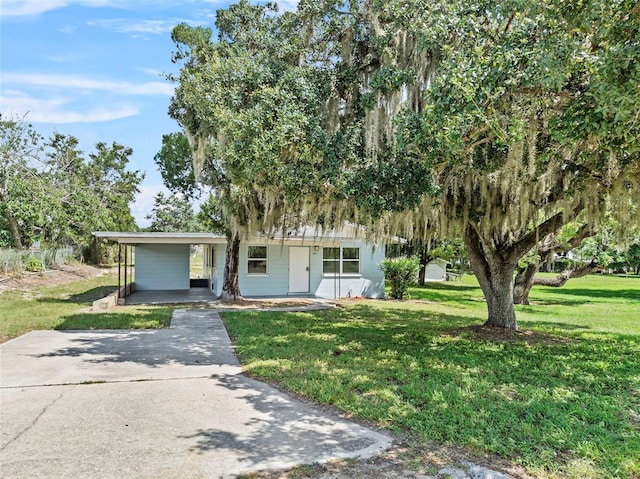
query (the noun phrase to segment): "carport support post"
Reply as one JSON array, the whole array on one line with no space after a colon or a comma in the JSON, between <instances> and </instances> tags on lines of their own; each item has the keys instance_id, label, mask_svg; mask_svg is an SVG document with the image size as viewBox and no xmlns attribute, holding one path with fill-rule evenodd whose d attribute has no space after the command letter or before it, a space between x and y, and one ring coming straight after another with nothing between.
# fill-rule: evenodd
<instances>
[{"instance_id":1,"label":"carport support post","mask_svg":"<svg viewBox=\"0 0 640 479\"><path fill-rule=\"evenodd\" d=\"M121 243L118 243L118 297L119 297L121 289Z\"/></svg>"},{"instance_id":2,"label":"carport support post","mask_svg":"<svg viewBox=\"0 0 640 479\"><path fill-rule=\"evenodd\" d=\"M124 280L125 296L126 298L127 284L127 279L128 259L128 249L126 243L125 246L125 255L124 274Z\"/></svg>"}]
</instances>

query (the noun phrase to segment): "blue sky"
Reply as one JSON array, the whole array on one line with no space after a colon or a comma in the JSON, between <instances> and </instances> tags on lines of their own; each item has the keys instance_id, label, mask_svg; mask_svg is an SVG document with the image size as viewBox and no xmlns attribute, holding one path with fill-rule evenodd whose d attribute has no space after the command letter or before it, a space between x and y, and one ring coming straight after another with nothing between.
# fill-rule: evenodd
<instances>
[{"instance_id":1,"label":"blue sky","mask_svg":"<svg viewBox=\"0 0 640 479\"><path fill-rule=\"evenodd\" d=\"M171 63L171 54L176 49L170 37L171 28L179 23L213 26L216 10L234 3L226 0L2 0L0 5L0 110L3 115L15 117L25 114L36 130L47 137L55 131L76 136L85 152L92 151L94 143L115 141L134 149L129 168L143 170L147 174L132 211L140 226L149 224L143 217L150 212L154 195L163 189L161 177L152 159L160 148L162 135L179 129L178 125L166 114L173 87L162 74L177 71L179 67ZM296 0L278 1L281 8L294 8Z\"/></svg>"}]
</instances>

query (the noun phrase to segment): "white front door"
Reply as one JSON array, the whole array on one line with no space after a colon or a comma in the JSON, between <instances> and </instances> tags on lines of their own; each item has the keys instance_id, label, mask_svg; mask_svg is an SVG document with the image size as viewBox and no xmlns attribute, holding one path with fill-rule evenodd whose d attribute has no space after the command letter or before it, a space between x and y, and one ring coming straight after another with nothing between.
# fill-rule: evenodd
<instances>
[{"instance_id":1,"label":"white front door","mask_svg":"<svg viewBox=\"0 0 640 479\"><path fill-rule=\"evenodd\" d=\"M309 247L289 247L289 293L309 293Z\"/></svg>"}]
</instances>

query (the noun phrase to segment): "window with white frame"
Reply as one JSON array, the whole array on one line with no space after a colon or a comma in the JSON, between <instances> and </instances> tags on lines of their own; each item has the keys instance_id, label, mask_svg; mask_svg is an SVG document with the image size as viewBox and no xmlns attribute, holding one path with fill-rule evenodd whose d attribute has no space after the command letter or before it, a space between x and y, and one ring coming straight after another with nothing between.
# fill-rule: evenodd
<instances>
[{"instance_id":1,"label":"window with white frame","mask_svg":"<svg viewBox=\"0 0 640 479\"><path fill-rule=\"evenodd\" d=\"M360 274L360 248L356 247L323 247L323 274Z\"/></svg>"},{"instance_id":2,"label":"window with white frame","mask_svg":"<svg viewBox=\"0 0 640 479\"><path fill-rule=\"evenodd\" d=\"M354 247L346 247L342 249L342 273L347 274L360 274L360 248Z\"/></svg>"},{"instance_id":3,"label":"window with white frame","mask_svg":"<svg viewBox=\"0 0 640 479\"><path fill-rule=\"evenodd\" d=\"M248 255L247 272L248 274L265 275L267 274L267 267L268 263L267 252L267 246L248 246Z\"/></svg>"}]
</instances>

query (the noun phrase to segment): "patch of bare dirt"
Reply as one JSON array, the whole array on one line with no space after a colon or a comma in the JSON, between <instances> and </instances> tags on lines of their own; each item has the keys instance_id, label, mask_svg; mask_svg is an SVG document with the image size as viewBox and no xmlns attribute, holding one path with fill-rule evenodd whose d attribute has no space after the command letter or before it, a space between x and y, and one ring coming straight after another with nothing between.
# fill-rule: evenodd
<instances>
[{"instance_id":1,"label":"patch of bare dirt","mask_svg":"<svg viewBox=\"0 0 640 479\"><path fill-rule=\"evenodd\" d=\"M299 466L285 471L271 471L256 473L243 477L247 479L352 479L438 479L452 477L450 473L452 469L464 469L464 465L475 464L492 471L498 472L514 479L534 479L520 467L498 458L475 456L461 449L429 443L408 435L397 437L392 446L380 455L362 460L344 460L321 464ZM489 473L486 477L500 477Z\"/></svg>"},{"instance_id":2,"label":"patch of bare dirt","mask_svg":"<svg viewBox=\"0 0 640 479\"><path fill-rule=\"evenodd\" d=\"M43 272L24 272L18 275L8 276L0 276L0 292L15 290L22 290L26 292L32 291L38 288L66 283L85 278L90 278L107 274L111 271L111 269L78 263L74 263L54 269L49 269Z\"/></svg>"},{"instance_id":3,"label":"patch of bare dirt","mask_svg":"<svg viewBox=\"0 0 640 479\"><path fill-rule=\"evenodd\" d=\"M248 309L258 309L281 308L288 308L315 305L314 301L310 299L298 298L294 299L290 298L275 298L266 300L253 299L245 299L233 301L219 301L217 302L222 308L243 310Z\"/></svg>"}]
</instances>

